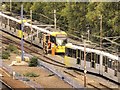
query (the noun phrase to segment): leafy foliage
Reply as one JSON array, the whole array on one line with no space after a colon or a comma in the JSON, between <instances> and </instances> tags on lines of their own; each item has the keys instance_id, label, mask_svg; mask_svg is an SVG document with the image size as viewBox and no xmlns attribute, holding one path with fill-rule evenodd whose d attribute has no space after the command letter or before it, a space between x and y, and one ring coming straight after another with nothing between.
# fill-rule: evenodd
<instances>
[{"instance_id":1,"label":"leafy foliage","mask_svg":"<svg viewBox=\"0 0 120 90\"><path fill-rule=\"evenodd\" d=\"M37 57L33 57L30 59L29 66L32 67L36 67L38 64Z\"/></svg>"},{"instance_id":2,"label":"leafy foliage","mask_svg":"<svg viewBox=\"0 0 120 90\"><path fill-rule=\"evenodd\" d=\"M12 44L8 44L10 45L6 48L6 50L2 52L2 59L8 59L10 56L10 52L12 52L18 54L19 54L19 52L17 48L17 47Z\"/></svg>"},{"instance_id":3,"label":"leafy foliage","mask_svg":"<svg viewBox=\"0 0 120 90\"><path fill-rule=\"evenodd\" d=\"M12 44L9 44L8 48L7 46L7 50L14 53L19 54L19 52L16 46Z\"/></svg>"},{"instance_id":4,"label":"leafy foliage","mask_svg":"<svg viewBox=\"0 0 120 90\"><path fill-rule=\"evenodd\" d=\"M53 14L54 9L56 9L57 27L60 27L60 29L65 31L71 34L75 35L79 37L82 35L86 38L87 38L87 31L89 28L90 32L90 40L98 43L99 41L92 36L95 35L100 36L100 17L102 14L102 19L103 37L107 37L120 36L120 17L119 19L120 13L120 2L58 2L35 2L29 3L31 2L27 2L25 3L24 4L24 14L29 15L30 13L30 9L34 10L33 11L33 19L36 20L37 20L43 23L50 24L54 24L54 12ZM14 9L12 8L12 11L18 13L20 13L20 3L16 3L16 2L12 4L12 7L15 7ZM6 3L7 10L9 10L9 3ZM115 42L119 42L118 38Z\"/></svg>"},{"instance_id":5,"label":"leafy foliage","mask_svg":"<svg viewBox=\"0 0 120 90\"><path fill-rule=\"evenodd\" d=\"M29 77L38 77L40 75L35 74L37 73L31 72L27 72L29 73L24 74L24 76Z\"/></svg>"},{"instance_id":6,"label":"leafy foliage","mask_svg":"<svg viewBox=\"0 0 120 90\"><path fill-rule=\"evenodd\" d=\"M3 51L2 54L2 59L8 59L10 56L10 52L8 51Z\"/></svg>"}]
</instances>

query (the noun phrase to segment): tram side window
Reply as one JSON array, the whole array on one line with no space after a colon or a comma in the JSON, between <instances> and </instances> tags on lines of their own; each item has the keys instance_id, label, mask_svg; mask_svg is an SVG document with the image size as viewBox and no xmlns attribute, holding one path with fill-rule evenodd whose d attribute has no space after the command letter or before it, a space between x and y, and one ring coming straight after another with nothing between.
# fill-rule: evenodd
<instances>
[{"instance_id":1,"label":"tram side window","mask_svg":"<svg viewBox=\"0 0 120 90\"><path fill-rule=\"evenodd\" d=\"M67 48L67 53L69 57L70 55L70 48Z\"/></svg>"},{"instance_id":2,"label":"tram side window","mask_svg":"<svg viewBox=\"0 0 120 90\"><path fill-rule=\"evenodd\" d=\"M35 40L36 34L34 37L33 35L33 40Z\"/></svg>"},{"instance_id":3,"label":"tram side window","mask_svg":"<svg viewBox=\"0 0 120 90\"><path fill-rule=\"evenodd\" d=\"M114 76L117 76L117 70L114 71Z\"/></svg>"},{"instance_id":4,"label":"tram side window","mask_svg":"<svg viewBox=\"0 0 120 90\"><path fill-rule=\"evenodd\" d=\"M78 48L78 57L80 57L80 50Z\"/></svg>"},{"instance_id":5,"label":"tram side window","mask_svg":"<svg viewBox=\"0 0 120 90\"><path fill-rule=\"evenodd\" d=\"M77 64L80 64L80 57L78 57L77 60Z\"/></svg>"},{"instance_id":6,"label":"tram side window","mask_svg":"<svg viewBox=\"0 0 120 90\"><path fill-rule=\"evenodd\" d=\"M118 69L118 63L115 59L113 62L113 66L112 64L113 67L111 67L115 70Z\"/></svg>"},{"instance_id":7,"label":"tram side window","mask_svg":"<svg viewBox=\"0 0 120 90\"><path fill-rule=\"evenodd\" d=\"M112 60L111 59L107 59L109 60L108 63L108 67L111 68L112 68Z\"/></svg>"},{"instance_id":8,"label":"tram side window","mask_svg":"<svg viewBox=\"0 0 120 90\"><path fill-rule=\"evenodd\" d=\"M114 68L114 76L117 76L118 65L118 61L116 60L115 59Z\"/></svg>"},{"instance_id":9,"label":"tram side window","mask_svg":"<svg viewBox=\"0 0 120 90\"><path fill-rule=\"evenodd\" d=\"M93 62L95 59L95 55L96 54L92 53L92 58Z\"/></svg>"},{"instance_id":10,"label":"tram side window","mask_svg":"<svg viewBox=\"0 0 120 90\"><path fill-rule=\"evenodd\" d=\"M68 56L69 52L69 48L65 48L65 55Z\"/></svg>"},{"instance_id":11,"label":"tram side window","mask_svg":"<svg viewBox=\"0 0 120 90\"><path fill-rule=\"evenodd\" d=\"M92 68L95 68L95 63L94 62L90 62L92 63Z\"/></svg>"},{"instance_id":12,"label":"tram side window","mask_svg":"<svg viewBox=\"0 0 120 90\"><path fill-rule=\"evenodd\" d=\"M103 65L105 66L106 57L104 55L103 58Z\"/></svg>"},{"instance_id":13,"label":"tram side window","mask_svg":"<svg viewBox=\"0 0 120 90\"><path fill-rule=\"evenodd\" d=\"M81 60L84 60L84 53L85 52L81 51Z\"/></svg>"},{"instance_id":14,"label":"tram side window","mask_svg":"<svg viewBox=\"0 0 120 90\"><path fill-rule=\"evenodd\" d=\"M105 64L107 67L109 59L106 57Z\"/></svg>"},{"instance_id":15,"label":"tram side window","mask_svg":"<svg viewBox=\"0 0 120 90\"><path fill-rule=\"evenodd\" d=\"M72 49L68 48L68 56L71 57L72 57Z\"/></svg>"},{"instance_id":16,"label":"tram side window","mask_svg":"<svg viewBox=\"0 0 120 90\"><path fill-rule=\"evenodd\" d=\"M47 44L49 40L49 36L45 36L45 41Z\"/></svg>"},{"instance_id":17,"label":"tram side window","mask_svg":"<svg viewBox=\"0 0 120 90\"><path fill-rule=\"evenodd\" d=\"M97 64L100 64L100 55L97 55L96 53L96 59L95 59Z\"/></svg>"},{"instance_id":18,"label":"tram side window","mask_svg":"<svg viewBox=\"0 0 120 90\"><path fill-rule=\"evenodd\" d=\"M118 61L116 59L116 62L115 67L117 71L118 69Z\"/></svg>"},{"instance_id":19,"label":"tram side window","mask_svg":"<svg viewBox=\"0 0 120 90\"><path fill-rule=\"evenodd\" d=\"M115 67L115 60L113 60L112 63L112 68L114 71Z\"/></svg>"},{"instance_id":20,"label":"tram side window","mask_svg":"<svg viewBox=\"0 0 120 90\"><path fill-rule=\"evenodd\" d=\"M87 53L86 56L86 61L91 61L91 53Z\"/></svg>"},{"instance_id":21,"label":"tram side window","mask_svg":"<svg viewBox=\"0 0 120 90\"><path fill-rule=\"evenodd\" d=\"M56 43L55 37L54 36L50 36L50 40L52 43Z\"/></svg>"},{"instance_id":22,"label":"tram side window","mask_svg":"<svg viewBox=\"0 0 120 90\"><path fill-rule=\"evenodd\" d=\"M106 56L104 62L105 60L105 72L108 72L108 58Z\"/></svg>"},{"instance_id":23,"label":"tram side window","mask_svg":"<svg viewBox=\"0 0 120 90\"><path fill-rule=\"evenodd\" d=\"M75 58L76 58L76 50L73 49L72 52L72 57Z\"/></svg>"},{"instance_id":24,"label":"tram side window","mask_svg":"<svg viewBox=\"0 0 120 90\"><path fill-rule=\"evenodd\" d=\"M105 72L108 72L107 66L105 66Z\"/></svg>"},{"instance_id":25,"label":"tram side window","mask_svg":"<svg viewBox=\"0 0 120 90\"><path fill-rule=\"evenodd\" d=\"M16 27L16 29L21 30L21 24L17 24Z\"/></svg>"},{"instance_id":26,"label":"tram side window","mask_svg":"<svg viewBox=\"0 0 120 90\"><path fill-rule=\"evenodd\" d=\"M38 33L38 37L41 38L42 37L42 33L40 33L42 32Z\"/></svg>"}]
</instances>

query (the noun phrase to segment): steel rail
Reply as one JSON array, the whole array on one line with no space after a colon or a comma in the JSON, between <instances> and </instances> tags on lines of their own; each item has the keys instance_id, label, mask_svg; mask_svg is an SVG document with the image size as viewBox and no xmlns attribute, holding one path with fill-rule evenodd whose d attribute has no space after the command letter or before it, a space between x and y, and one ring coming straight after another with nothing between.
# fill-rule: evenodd
<instances>
[{"instance_id":1,"label":"steel rail","mask_svg":"<svg viewBox=\"0 0 120 90\"><path fill-rule=\"evenodd\" d=\"M56 75L69 84L74 88L80 90L78 89L83 90L85 89L84 86L81 85L77 82L65 75L59 71L52 67L48 65L46 65L48 64L40 60L38 60L39 64L39 66L42 66L54 73Z\"/></svg>"},{"instance_id":2,"label":"steel rail","mask_svg":"<svg viewBox=\"0 0 120 90\"><path fill-rule=\"evenodd\" d=\"M61 63L53 59L52 59L39 52L40 50L35 50L35 49L32 49L27 46L24 45L25 51L29 53L29 52L32 52L35 53L43 57L38 57L39 59L43 60L43 61L53 65L52 65L59 66L59 67L66 68L63 63ZM15 44L17 44L17 48L20 49L20 43L15 41L15 40L12 40L10 38L8 38L2 35L2 37L8 39L9 41L7 42L8 43L8 42L12 42L13 43L14 42ZM27 44L31 44L31 43L29 43L28 41L26 41ZM44 59L49 59L50 61L48 61ZM7 32L7 34L11 34ZM2 29L1 31L3 31L4 32ZM14 37L14 35L12 35ZM51 63L50 61L52 61ZM19 39L18 37L17 38ZM6 32L5 32L6 33ZM53 63L54 62L54 63Z\"/></svg>"},{"instance_id":3,"label":"steel rail","mask_svg":"<svg viewBox=\"0 0 120 90\"><path fill-rule=\"evenodd\" d=\"M63 66L63 64L62 65L53 64L54 63L48 62L48 61L45 61L42 59L40 57L38 61L39 62L39 65L41 65L46 68L58 76L59 77L72 86L72 87L76 89L84 89L85 88L75 81L61 73L61 72L55 70L56 69L48 65L48 64L52 64L53 65L59 66L59 67L66 68L65 66ZM39 54L39 55L42 55L40 53L38 53L38 51L35 50L33 50L29 48L26 45L25 48L27 48L27 49L25 49L27 51L28 50L32 51L33 52ZM3 36L3 38L5 38L8 39L10 41L10 38L7 38L7 37ZM16 42L15 41L12 41L15 42L15 44L20 45ZM46 58L49 59L49 57ZM57 63L57 61L56 62ZM60 62L59 62L61 64ZM47 63L49 63L47 64ZM51 59L52 60L52 59ZM42 60L42 61L41 60Z\"/></svg>"}]
</instances>

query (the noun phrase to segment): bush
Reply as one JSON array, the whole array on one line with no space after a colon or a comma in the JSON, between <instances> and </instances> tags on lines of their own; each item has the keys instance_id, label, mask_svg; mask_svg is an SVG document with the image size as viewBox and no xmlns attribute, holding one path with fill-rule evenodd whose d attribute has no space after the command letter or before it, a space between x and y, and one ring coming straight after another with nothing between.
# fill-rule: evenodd
<instances>
[{"instance_id":1,"label":"bush","mask_svg":"<svg viewBox=\"0 0 120 90\"><path fill-rule=\"evenodd\" d=\"M14 50L13 53L18 54L20 54L18 50Z\"/></svg>"},{"instance_id":2,"label":"bush","mask_svg":"<svg viewBox=\"0 0 120 90\"><path fill-rule=\"evenodd\" d=\"M24 74L24 76L29 77L36 77L40 76L32 72L27 72L29 73Z\"/></svg>"},{"instance_id":3,"label":"bush","mask_svg":"<svg viewBox=\"0 0 120 90\"><path fill-rule=\"evenodd\" d=\"M10 52L8 51L3 51L2 54L2 59L8 59L10 56Z\"/></svg>"},{"instance_id":4,"label":"bush","mask_svg":"<svg viewBox=\"0 0 120 90\"><path fill-rule=\"evenodd\" d=\"M17 54L18 52L19 54L17 47L15 45L11 44L9 44L9 47L8 45L7 50L9 50L9 51Z\"/></svg>"},{"instance_id":5,"label":"bush","mask_svg":"<svg viewBox=\"0 0 120 90\"><path fill-rule=\"evenodd\" d=\"M37 57L33 57L30 59L29 66L32 67L36 67L38 64Z\"/></svg>"}]
</instances>

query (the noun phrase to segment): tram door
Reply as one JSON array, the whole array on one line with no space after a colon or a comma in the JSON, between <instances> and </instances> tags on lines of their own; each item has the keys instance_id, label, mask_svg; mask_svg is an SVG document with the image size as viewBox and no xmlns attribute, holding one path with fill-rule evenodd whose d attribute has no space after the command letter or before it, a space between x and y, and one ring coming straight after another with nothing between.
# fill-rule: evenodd
<instances>
[{"instance_id":1,"label":"tram door","mask_svg":"<svg viewBox=\"0 0 120 90\"><path fill-rule=\"evenodd\" d=\"M50 35L46 34L44 34L43 39L43 47L44 53L48 54L46 53L48 53L48 48L49 50L48 44L50 41Z\"/></svg>"},{"instance_id":2,"label":"tram door","mask_svg":"<svg viewBox=\"0 0 120 90\"><path fill-rule=\"evenodd\" d=\"M107 73L108 71L108 58L105 56L103 56L103 59L104 71L105 72Z\"/></svg>"},{"instance_id":3,"label":"tram door","mask_svg":"<svg viewBox=\"0 0 120 90\"><path fill-rule=\"evenodd\" d=\"M80 65L81 63L80 54L80 50L78 48L76 51L76 55L77 59L76 64Z\"/></svg>"},{"instance_id":4,"label":"tram door","mask_svg":"<svg viewBox=\"0 0 120 90\"><path fill-rule=\"evenodd\" d=\"M118 61L116 59L114 62L114 76L118 77L117 76L118 66Z\"/></svg>"},{"instance_id":5,"label":"tram door","mask_svg":"<svg viewBox=\"0 0 120 90\"><path fill-rule=\"evenodd\" d=\"M91 67L94 68L95 68L95 57L94 53L91 53Z\"/></svg>"}]
</instances>

